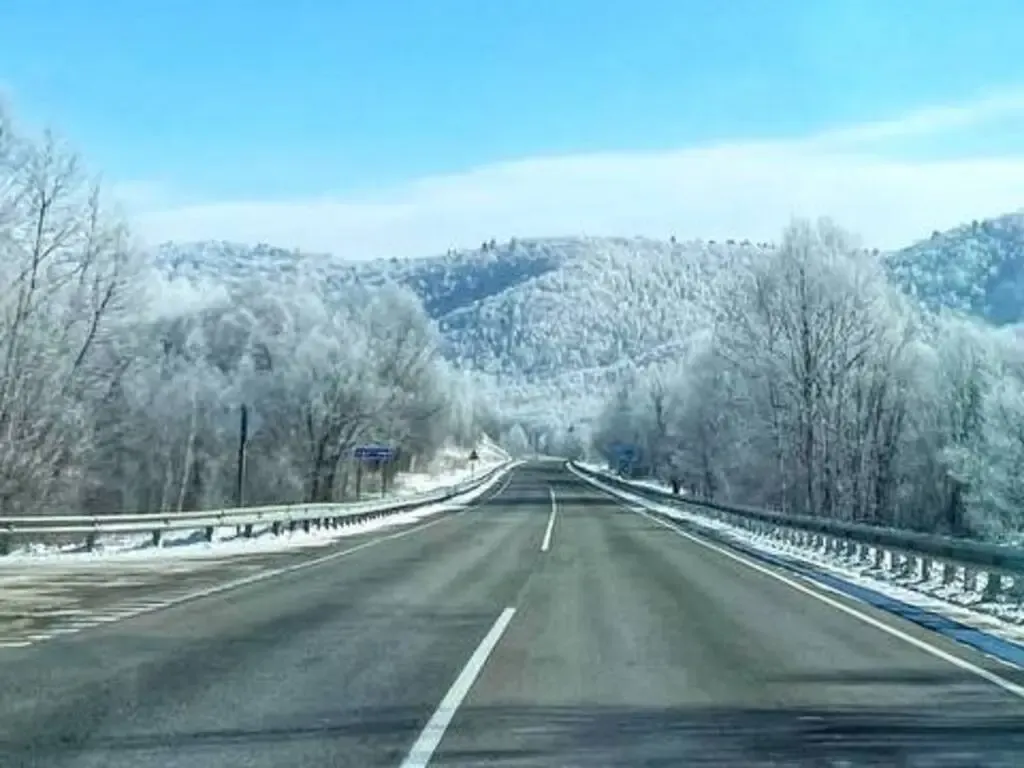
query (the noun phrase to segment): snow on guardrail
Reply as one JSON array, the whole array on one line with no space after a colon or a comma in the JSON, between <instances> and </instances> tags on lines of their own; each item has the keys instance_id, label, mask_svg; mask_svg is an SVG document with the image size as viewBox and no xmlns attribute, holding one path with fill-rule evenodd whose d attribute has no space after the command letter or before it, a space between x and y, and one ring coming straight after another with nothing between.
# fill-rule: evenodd
<instances>
[{"instance_id":1,"label":"snow on guardrail","mask_svg":"<svg viewBox=\"0 0 1024 768\"><path fill-rule=\"evenodd\" d=\"M171 513L53 516L28 516L0 518L0 555L9 554L17 544L47 537L79 538L88 552L94 549L100 536L143 533L150 537L152 546L159 546L165 534L175 531L203 531L205 541L212 541L216 529L222 527L239 527L244 538L252 537L255 527L264 526L275 535L287 531L335 528L360 523L451 499L475 489L510 467L514 463L506 460L494 466L476 473L473 477L445 486L400 497L356 502L283 505Z\"/></svg>"},{"instance_id":2,"label":"snow on guardrail","mask_svg":"<svg viewBox=\"0 0 1024 768\"><path fill-rule=\"evenodd\" d=\"M640 483L621 478L606 470L573 462L570 466L582 475L642 501L655 502L646 508L654 513L709 529L757 550L806 563L860 586L884 590L894 597L1018 642L1024 639L1024 550L1014 547L818 519L725 505L673 494L648 482Z\"/></svg>"}]
</instances>

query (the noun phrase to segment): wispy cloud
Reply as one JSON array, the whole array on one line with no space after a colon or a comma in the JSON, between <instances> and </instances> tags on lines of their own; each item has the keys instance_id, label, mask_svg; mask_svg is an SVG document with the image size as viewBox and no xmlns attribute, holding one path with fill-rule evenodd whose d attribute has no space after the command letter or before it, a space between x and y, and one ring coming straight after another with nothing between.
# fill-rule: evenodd
<instances>
[{"instance_id":1,"label":"wispy cloud","mask_svg":"<svg viewBox=\"0 0 1024 768\"><path fill-rule=\"evenodd\" d=\"M972 103L923 110L889 121L852 126L799 139L745 142L650 153L604 153L499 163L449 175L417 179L363 199L326 198L277 201L231 201L185 206L153 205L155 191L145 185L139 199L124 198L139 233L149 241L211 239L264 242L356 258L429 255L454 247L472 247L484 239L571 234L773 239L791 215L829 215L860 233L869 246L896 247L964 221L1024 207L1024 156L909 161L879 154L875 149L887 140L962 130L1024 112L1024 92L988 96Z\"/></svg>"},{"instance_id":2,"label":"wispy cloud","mask_svg":"<svg viewBox=\"0 0 1024 768\"><path fill-rule=\"evenodd\" d=\"M968 103L924 108L893 119L866 123L823 132L812 138L818 145L835 147L864 145L886 140L943 134L967 128L979 127L1002 119L1024 116L1024 90L1015 89L993 92Z\"/></svg>"}]
</instances>

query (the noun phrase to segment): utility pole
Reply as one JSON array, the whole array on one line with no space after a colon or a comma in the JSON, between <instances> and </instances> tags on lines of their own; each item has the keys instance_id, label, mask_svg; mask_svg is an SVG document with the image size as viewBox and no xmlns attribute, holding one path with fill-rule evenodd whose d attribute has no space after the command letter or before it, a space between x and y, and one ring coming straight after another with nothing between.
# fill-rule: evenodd
<instances>
[{"instance_id":1,"label":"utility pole","mask_svg":"<svg viewBox=\"0 0 1024 768\"><path fill-rule=\"evenodd\" d=\"M246 461L246 454L248 431L248 412L247 407L243 402L240 412L240 419L239 440L237 460L236 493L236 506L241 508L244 504L244 492Z\"/></svg>"}]
</instances>

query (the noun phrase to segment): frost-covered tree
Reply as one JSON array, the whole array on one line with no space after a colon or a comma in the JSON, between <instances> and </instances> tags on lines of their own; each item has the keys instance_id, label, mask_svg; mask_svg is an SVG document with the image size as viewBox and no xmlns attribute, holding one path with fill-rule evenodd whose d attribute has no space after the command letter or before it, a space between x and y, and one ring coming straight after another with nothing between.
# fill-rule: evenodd
<instances>
[{"instance_id":1,"label":"frost-covered tree","mask_svg":"<svg viewBox=\"0 0 1024 768\"><path fill-rule=\"evenodd\" d=\"M448 439L468 445L479 439L478 410L437 354L433 329L413 297L398 288L329 290L316 280L301 279L272 295L253 282L236 287L200 310L157 321L137 330L136 361L114 407L121 413L134 414L131 436L122 428L96 469L101 476L128 461L133 467L122 506L165 509L230 504L235 496L236 447L242 405L249 415L248 478L244 489L247 502L326 501L347 497L352 491L352 450L359 442L386 442L400 447L399 466L406 469L429 459ZM125 451L133 436L152 448Z\"/></svg>"},{"instance_id":2,"label":"frost-covered tree","mask_svg":"<svg viewBox=\"0 0 1024 768\"><path fill-rule=\"evenodd\" d=\"M1024 375L1018 338L954 314L928 315L891 285L876 253L865 250L833 223L796 221L786 231L778 248L719 274L708 291L709 327L689 327L689 343L673 371L646 371L609 398L594 435L597 448L619 441L642 445L654 473L678 481L692 493L715 499L772 507L791 512L963 535L998 535L1021 529L1024 487L1019 480L1024 461Z\"/></svg>"},{"instance_id":3,"label":"frost-covered tree","mask_svg":"<svg viewBox=\"0 0 1024 768\"><path fill-rule=\"evenodd\" d=\"M525 430L521 424L515 423L506 433L502 435L501 442L502 447L511 455L517 457L521 457L525 456L532 450L529 438Z\"/></svg>"},{"instance_id":4,"label":"frost-covered tree","mask_svg":"<svg viewBox=\"0 0 1024 768\"><path fill-rule=\"evenodd\" d=\"M0 512L63 503L78 485L82 461L88 460L93 440L92 410L106 397L119 372L113 347L131 292L134 258L125 228L105 211L99 189L81 168L76 156L50 134L33 143L15 132L8 117L0 111Z\"/></svg>"},{"instance_id":5,"label":"frost-covered tree","mask_svg":"<svg viewBox=\"0 0 1024 768\"><path fill-rule=\"evenodd\" d=\"M322 259L294 260L287 274L236 281L207 281L192 273L169 280L134 247L124 224L106 211L101 193L82 170L76 156L50 135L36 141L16 132L0 113L0 514L58 511L104 512L182 510L244 503L277 503L344 499L352 494L352 448L361 441L384 441L399 447L398 469L426 464L445 443L472 446L496 420L489 408L439 356L435 329L415 295L384 280L371 286L325 279ZM247 474L238 499L237 472L242 410L248 415Z\"/></svg>"}]
</instances>

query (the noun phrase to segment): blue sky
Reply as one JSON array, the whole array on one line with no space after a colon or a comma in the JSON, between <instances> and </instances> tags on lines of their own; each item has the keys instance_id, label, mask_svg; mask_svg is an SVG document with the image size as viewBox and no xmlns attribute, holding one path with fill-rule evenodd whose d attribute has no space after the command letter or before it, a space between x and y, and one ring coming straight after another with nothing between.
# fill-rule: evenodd
<instances>
[{"instance_id":1,"label":"blue sky","mask_svg":"<svg viewBox=\"0 0 1024 768\"><path fill-rule=\"evenodd\" d=\"M229 206L235 219L224 236L244 236L242 202L295 208L330 201L356 208L399 199L439 183L457 200L446 179L494 168L496 163L539 162L608 155L641 157L711 146L789 141L950 105L970 105L992 93L1019 93L1024 86L1024 58L1019 53L1024 6L1019 0L456 0L175 0L7 0L0 14L0 80L22 120L55 126L79 147L90 163L136 197L135 209L167 217L172 207ZM1016 107L938 131L924 130L872 149L901 161L930 162L1024 151L1021 110ZM417 246L415 232L407 237L409 250L477 236L460 230L458 211L446 211L450 232L436 231ZM572 217L543 223L547 229L573 229ZM180 236L216 236L207 223ZM282 237L306 225L296 222L279 227ZM392 213L371 213L394 226Z\"/></svg>"}]
</instances>

